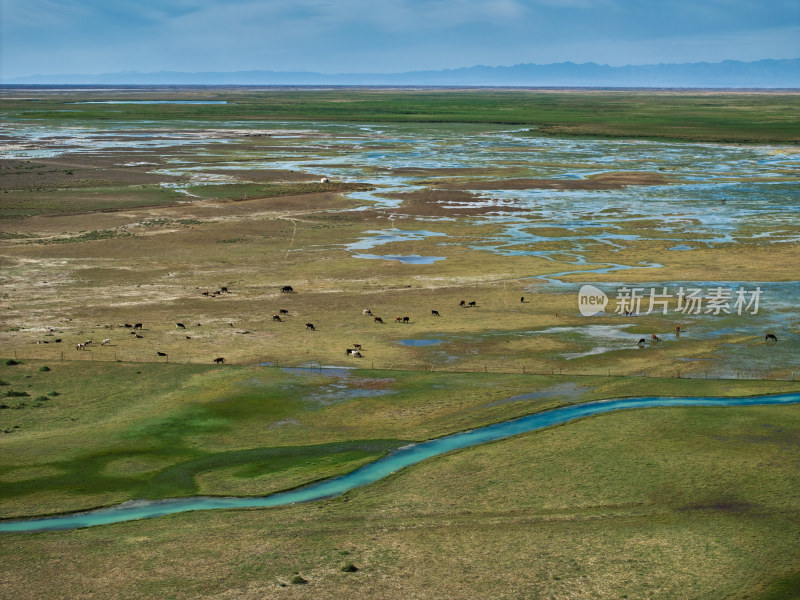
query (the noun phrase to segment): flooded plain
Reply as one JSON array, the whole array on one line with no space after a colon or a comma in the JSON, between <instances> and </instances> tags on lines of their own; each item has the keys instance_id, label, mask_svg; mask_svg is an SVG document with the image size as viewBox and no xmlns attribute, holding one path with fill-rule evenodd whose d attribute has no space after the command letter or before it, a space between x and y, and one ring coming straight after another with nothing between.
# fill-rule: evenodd
<instances>
[{"instance_id":1,"label":"flooded plain","mask_svg":"<svg viewBox=\"0 0 800 600\"><path fill-rule=\"evenodd\" d=\"M353 268L369 273L371 263L392 263L433 272L448 269L455 256L473 256L477 275L484 260L539 260L550 266L518 277L520 293L536 304L539 293L559 297L570 309L555 314L571 321L558 326L542 323L502 330L486 326L474 332L430 331L400 340L426 362L453 363L463 353L484 354L490 344L548 337L557 345L532 356L600 368L604 358L624 361L624 354L695 343L690 353L670 350L669 364L711 361L718 376L764 376L800 367L800 320L794 303L800 295L800 264L786 264L786 254L770 254L795 248L800 241L800 154L795 147L537 137L533 129L486 125L354 124L305 122L270 122L268 127L250 122L219 122L212 125L189 121L164 123L126 122L87 125L10 122L0 124L0 158L21 161L63 157L120 157L115 167L145 170L150 176L172 178L161 185L181 193L188 202L209 198L209 186L218 187L221 198L234 185L257 198L258 171L290 174L293 182L317 183L321 176L337 182L368 184L372 189L343 193L351 203L342 213L365 214L363 231L347 240L304 247L311 252L334 247L355 261ZM611 298L605 311L586 318L578 312L578 289L592 283ZM622 310L619 289L638 287L644 300L634 311ZM689 310L680 306L679 290L699 289L700 303ZM734 304L738 289L752 296L758 288L758 306ZM778 273L758 278L759 262ZM767 332L777 335L778 349L764 343ZM710 305L714 290L722 288L726 297ZM652 311L657 294L668 295L668 301ZM745 258L731 258L737 251L757 252ZM738 260L742 262L743 277L736 278Z\"/></svg>"}]
</instances>

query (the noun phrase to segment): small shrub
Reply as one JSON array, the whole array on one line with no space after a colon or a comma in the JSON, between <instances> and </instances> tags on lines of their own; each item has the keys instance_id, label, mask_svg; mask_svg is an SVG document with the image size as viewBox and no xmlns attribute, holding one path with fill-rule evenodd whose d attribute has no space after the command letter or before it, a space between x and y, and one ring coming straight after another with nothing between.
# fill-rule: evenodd
<instances>
[{"instance_id":1,"label":"small shrub","mask_svg":"<svg viewBox=\"0 0 800 600\"><path fill-rule=\"evenodd\" d=\"M51 391L48 395L51 397L56 397L60 395L60 392L56 391Z\"/></svg>"},{"instance_id":2,"label":"small shrub","mask_svg":"<svg viewBox=\"0 0 800 600\"><path fill-rule=\"evenodd\" d=\"M358 567L357 567L352 563L348 563L341 568L341 571L350 573L359 571Z\"/></svg>"},{"instance_id":3,"label":"small shrub","mask_svg":"<svg viewBox=\"0 0 800 600\"><path fill-rule=\"evenodd\" d=\"M8 390L5 395L7 397L27 397L30 395L28 392L24 391Z\"/></svg>"},{"instance_id":4,"label":"small shrub","mask_svg":"<svg viewBox=\"0 0 800 600\"><path fill-rule=\"evenodd\" d=\"M5 364L9 366L12 366L22 364L21 362L14 359L8 359Z\"/></svg>"},{"instance_id":5,"label":"small shrub","mask_svg":"<svg viewBox=\"0 0 800 600\"><path fill-rule=\"evenodd\" d=\"M0 386L5 386L12 385L8 382L3 380L0 380Z\"/></svg>"},{"instance_id":6,"label":"small shrub","mask_svg":"<svg viewBox=\"0 0 800 600\"><path fill-rule=\"evenodd\" d=\"M306 584L309 582L305 579L301 575L297 574L298 575L293 576L291 580L292 585L293 584Z\"/></svg>"},{"instance_id":7,"label":"small shrub","mask_svg":"<svg viewBox=\"0 0 800 600\"><path fill-rule=\"evenodd\" d=\"M0 405L0 409L8 409L10 408L8 404L3 403L1 404Z\"/></svg>"},{"instance_id":8,"label":"small shrub","mask_svg":"<svg viewBox=\"0 0 800 600\"><path fill-rule=\"evenodd\" d=\"M39 402L48 401L49 399L49 397L44 395L40 396L39 396L34 399L35 402Z\"/></svg>"},{"instance_id":9,"label":"small shrub","mask_svg":"<svg viewBox=\"0 0 800 600\"><path fill-rule=\"evenodd\" d=\"M44 365L39 368L40 373L41 372L47 372L51 370L48 366Z\"/></svg>"}]
</instances>

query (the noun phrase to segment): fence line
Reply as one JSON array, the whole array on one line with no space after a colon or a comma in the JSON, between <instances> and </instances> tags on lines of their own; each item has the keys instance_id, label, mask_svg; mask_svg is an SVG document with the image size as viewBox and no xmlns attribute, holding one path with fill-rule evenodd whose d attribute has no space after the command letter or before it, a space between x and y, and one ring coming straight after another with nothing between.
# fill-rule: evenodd
<instances>
[{"instance_id":1,"label":"fence line","mask_svg":"<svg viewBox=\"0 0 800 600\"><path fill-rule=\"evenodd\" d=\"M642 371L616 370L612 367L584 369L561 366L545 367L520 363L514 368L499 365L495 367L485 362L482 367L468 368L427 363L400 363L376 364L374 360L362 359L354 359L346 364L330 364L315 360L307 360L299 362L276 359L266 359L254 362L238 363L226 363L230 365L249 366L257 365L301 369L322 370L335 368L342 369L356 368L383 371L422 371L458 374L482 373L534 375L538 376L631 378L635 377L661 379L700 379L766 381L800 381L800 370L794 371L788 370L784 373L765 374L745 369L709 369L697 371L686 371L682 369L656 368ZM66 359L63 351L58 358L29 355L17 348L14 352L14 359L43 361L54 360L65 362L117 362L151 364L211 364L212 360L200 359L194 356L182 356L177 361L167 356L156 360L133 357L120 358L115 351L113 356L96 356L90 351L80 352Z\"/></svg>"}]
</instances>

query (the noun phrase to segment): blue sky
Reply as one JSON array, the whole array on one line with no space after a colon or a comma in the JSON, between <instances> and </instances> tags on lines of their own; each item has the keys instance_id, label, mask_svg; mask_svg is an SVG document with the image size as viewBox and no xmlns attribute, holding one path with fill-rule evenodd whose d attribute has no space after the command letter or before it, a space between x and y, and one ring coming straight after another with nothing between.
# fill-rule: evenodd
<instances>
[{"instance_id":1,"label":"blue sky","mask_svg":"<svg viewBox=\"0 0 800 600\"><path fill-rule=\"evenodd\" d=\"M37 74L94 73L129 71L232 71L257 69L281 71L352 72L388 72L526 63L593 62L611 65L800 58L800 0L71 0L0 0L0 79Z\"/></svg>"}]
</instances>

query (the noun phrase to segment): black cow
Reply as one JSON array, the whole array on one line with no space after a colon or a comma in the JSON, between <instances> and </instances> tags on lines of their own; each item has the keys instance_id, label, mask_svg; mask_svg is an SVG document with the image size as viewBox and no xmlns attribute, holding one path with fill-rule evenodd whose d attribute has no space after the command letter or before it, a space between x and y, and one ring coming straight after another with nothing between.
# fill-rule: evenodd
<instances>
[{"instance_id":1,"label":"black cow","mask_svg":"<svg viewBox=\"0 0 800 600\"><path fill-rule=\"evenodd\" d=\"M292 287L293 286L288 285L281 287L281 293L291 293L294 291Z\"/></svg>"},{"instance_id":2,"label":"black cow","mask_svg":"<svg viewBox=\"0 0 800 600\"><path fill-rule=\"evenodd\" d=\"M468 303L468 307L474 307L476 306L476 302L474 301L472 301Z\"/></svg>"},{"instance_id":3,"label":"black cow","mask_svg":"<svg viewBox=\"0 0 800 600\"><path fill-rule=\"evenodd\" d=\"M765 341L773 341L777 342L777 338L775 334L771 333L767 333L765 336Z\"/></svg>"},{"instance_id":4,"label":"black cow","mask_svg":"<svg viewBox=\"0 0 800 600\"><path fill-rule=\"evenodd\" d=\"M182 323L179 322L175 325L179 328L185 329L185 325Z\"/></svg>"},{"instance_id":5,"label":"black cow","mask_svg":"<svg viewBox=\"0 0 800 600\"><path fill-rule=\"evenodd\" d=\"M381 317L374 317L374 321L375 323L379 323L383 324L384 322Z\"/></svg>"},{"instance_id":6,"label":"black cow","mask_svg":"<svg viewBox=\"0 0 800 600\"><path fill-rule=\"evenodd\" d=\"M313 323L307 323L305 324L306 330L316 331L314 326Z\"/></svg>"},{"instance_id":7,"label":"black cow","mask_svg":"<svg viewBox=\"0 0 800 600\"><path fill-rule=\"evenodd\" d=\"M133 329L139 329L139 330L143 329L143 324L141 323L136 323L135 325L134 323Z\"/></svg>"},{"instance_id":8,"label":"black cow","mask_svg":"<svg viewBox=\"0 0 800 600\"><path fill-rule=\"evenodd\" d=\"M410 317L406 316L405 315L402 319L402 322L405 323L409 323L410 321Z\"/></svg>"},{"instance_id":9,"label":"black cow","mask_svg":"<svg viewBox=\"0 0 800 600\"><path fill-rule=\"evenodd\" d=\"M275 322L281 322L282 320L280 316L278 315L273 315L272 319L274 323Z\"/></svg>"},{"instance_id":10,"label":"black cow","mask_svg":"<svg viewBox=\"0 0 800 600\"><path fill-rule=\"evenodd\" d=\"M463 300L461 300L459 304L460 307L464 307L466 306L466 302Z\"/></svg>"},{"instance_id":11,"label":"black cow","mask_svg":"<svg viewBox=\"0 0 800 600\"><path fill-rule=\"evenodd\" d=\"M218 357L213 360L214 363L219 364L224 364L225 359L222 357Z\"/></svg>"},{"instance_id":12,"label":"black cow","mask_svg":"<svg viewBox=\"0 0 800 600\"><path fill-rule=\"evenodd\" d=\"M162 352L158 351L157 354L159 356L167 357L167 353Z\"/></svg>"},{"instance_id":13,"label":"black cow","mask_svg":"<svg viewBox=\"0 0 800 600\"><path fill-rule=\"evenodd\" d=\"M290 312L288 310L284 309L279 309L279 314L282 315L286 315Z\"/></svg>"},{"instance_id":14,"label":"black cow","mask_svg":"<svg viewBox=\"0 0 800 600\"><path fill-rule=\"evenodd\" d=\"M439 317L440 315L438 311L436 310L432 310L431 313L432 316L436 316Z\"/></svg>"}]
</instances>

